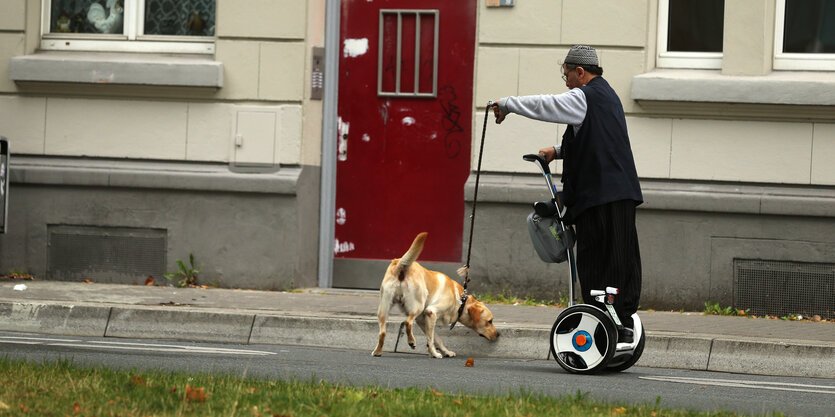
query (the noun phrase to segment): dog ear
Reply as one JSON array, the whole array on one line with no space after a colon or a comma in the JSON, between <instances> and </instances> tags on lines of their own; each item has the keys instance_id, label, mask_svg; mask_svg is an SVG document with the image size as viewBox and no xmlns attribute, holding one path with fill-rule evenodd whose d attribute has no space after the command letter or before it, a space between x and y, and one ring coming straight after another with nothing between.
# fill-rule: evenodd
<instances>
[{"instance_id":1,"label":"dog ear","mask_svg":"<svg viewBox=\"0 0 835 417\"><path fill-rule=\"evenodd\" d=\"M474 322L472 323L478 323L481 317L482 311L481 307L476 303L469 303L467 310L471 320Z\"/></svg>"}]
</instances>

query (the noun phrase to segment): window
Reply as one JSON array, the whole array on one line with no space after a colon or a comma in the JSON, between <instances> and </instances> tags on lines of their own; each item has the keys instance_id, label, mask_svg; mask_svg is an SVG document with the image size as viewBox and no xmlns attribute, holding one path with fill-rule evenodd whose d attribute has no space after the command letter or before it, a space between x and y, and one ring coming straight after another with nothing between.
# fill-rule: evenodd
<instances>
[{"instance_id":1,"label":"window","mask_svg":"<svg viewBox=\"0 0 835 417\"><path fill-rule=\"evenodd\" d=\"M215 0L44 0L41 49L56 50L118 51L135 52L214 53Z\"/></svg>"},{"instance_id":2,"label":"window","mask_svg":"<svg viewBox=\"0 0 835 417\"><path fill-rule=\"evenodd\" d=\"M439 10L388 10L384 9L380 11L378 45L378 67L377 92L379 96L396 97L435 97L437 93Z\"/></svg>"},{"instance_id":3,"label":"window","mask_svg":"<svg viewBox=\"0 0 835 417\"><path fill-rule=\"evenodd\" d=\"M724 13L724 0L660 0L659 5L658 56L657 63L658 67L677 68L697 68L716 69L721 68L723 41Z\"/></svg>"},{"instance_id":4,"label":"window","mask_svg":"<svg viewBox=\"0 0 835 417\"><path fill-rule=\"evenodd\" d=\"M811 70L835 70L835 0L778 0L777 5L775 36L775 46L774 69Z\"/></svg>"}]
</instances>

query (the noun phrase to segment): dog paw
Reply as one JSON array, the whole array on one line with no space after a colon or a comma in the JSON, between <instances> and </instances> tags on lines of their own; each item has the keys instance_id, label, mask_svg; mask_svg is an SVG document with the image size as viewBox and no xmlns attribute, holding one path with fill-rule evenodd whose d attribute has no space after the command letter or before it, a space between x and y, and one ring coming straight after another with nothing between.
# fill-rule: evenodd
<instances>
[{"instance_id":1,"label":"dog paw","mask_svg":"<svg viewBox=\"0 0 835 417\"><path fill-rule=\"evenodd\" d=\"M437 359L443 358L443 355L437 352L432 353L431 351L430 353L430 357L439 358Z\"/></svg>"},{"instance_id":2,"label":"dog paw","mask_svg":"<svg viewBox=\"0 0 835 417\"><path fill-rule=\"evenodd\" d=\"M415 348L416 350L416 344L414 343L409 343L410 348L414 350Z\"/></svg>"},{"instance_id":3,"label":"dog paw","mask_svg":"<svg viewBox=\"0 0 835 417\"><path fill-rule=\"evenodd\" d=\"M382 351L381 351L376 350L372 352L372 356L376 357L380 357L382 355Z\"/></svg>"},{"instance_id":4,"label":"dog paw","mask_svg":"<svg viewBox=\"0 0 835 417\"><path fill-rule=\"evenodd\" d=\"M452 351L446 351L445 353L444 351L444 356L447 357L455 357L456 355L456 353Z\"/></svg>"}]
</instances>

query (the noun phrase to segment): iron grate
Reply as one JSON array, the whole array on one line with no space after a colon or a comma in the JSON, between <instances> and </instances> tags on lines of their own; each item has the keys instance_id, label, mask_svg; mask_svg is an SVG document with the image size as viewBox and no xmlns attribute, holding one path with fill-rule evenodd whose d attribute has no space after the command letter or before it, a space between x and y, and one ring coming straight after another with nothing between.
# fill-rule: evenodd
<instances>
[{"instance_id":1,"label":"iron grate","mask_svg":"<svg viewBox=\"0 0 835 417\"><path fill-rule=\"evenodd\" d=\"M57 280L78 281L87 279L97 282L130 283L143 281L147 276L162 277L166 266L166 239L167 231L163 229L145 229L55 225L48 225L48 278Z\"/></svg>"},{"instance_id":2,"label":"iron grate","mask_svg":"<svg viewBox=\"0 0 835 417\"><path fill-rule=\"evenodd\" d=\"M835 263L814 263L787 261L734 259L734 307L738 309L749 309L751 314L779 316L799 315L808 316L819 315L823 318L835 318Z\"/></svg>"}]
</instances>

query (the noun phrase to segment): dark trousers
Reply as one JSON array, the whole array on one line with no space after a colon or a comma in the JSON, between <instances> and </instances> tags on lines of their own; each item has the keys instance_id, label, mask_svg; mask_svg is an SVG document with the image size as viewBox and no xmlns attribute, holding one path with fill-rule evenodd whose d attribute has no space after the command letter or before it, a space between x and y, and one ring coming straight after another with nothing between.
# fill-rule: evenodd
<instances>
[{"instance_id":1,"label":"dark trousers","mask_svg":"<svg viewBox=\"0 0 835 417\"><path fill-rule=\"evenodd\" d=\"M605 305L596 302L590 294L590 290L603 290L607 287L617 287L620 293L615 297L615 308L624 327L634 327L631 315L637 311L640 299L642 270L638 240L635 224L635 203L630 200L622 200L593 207L585 210L575 220L577 236L577 266L583 301L588 304L593 304L605 310Z\"/></svg>"}]
</instances>

